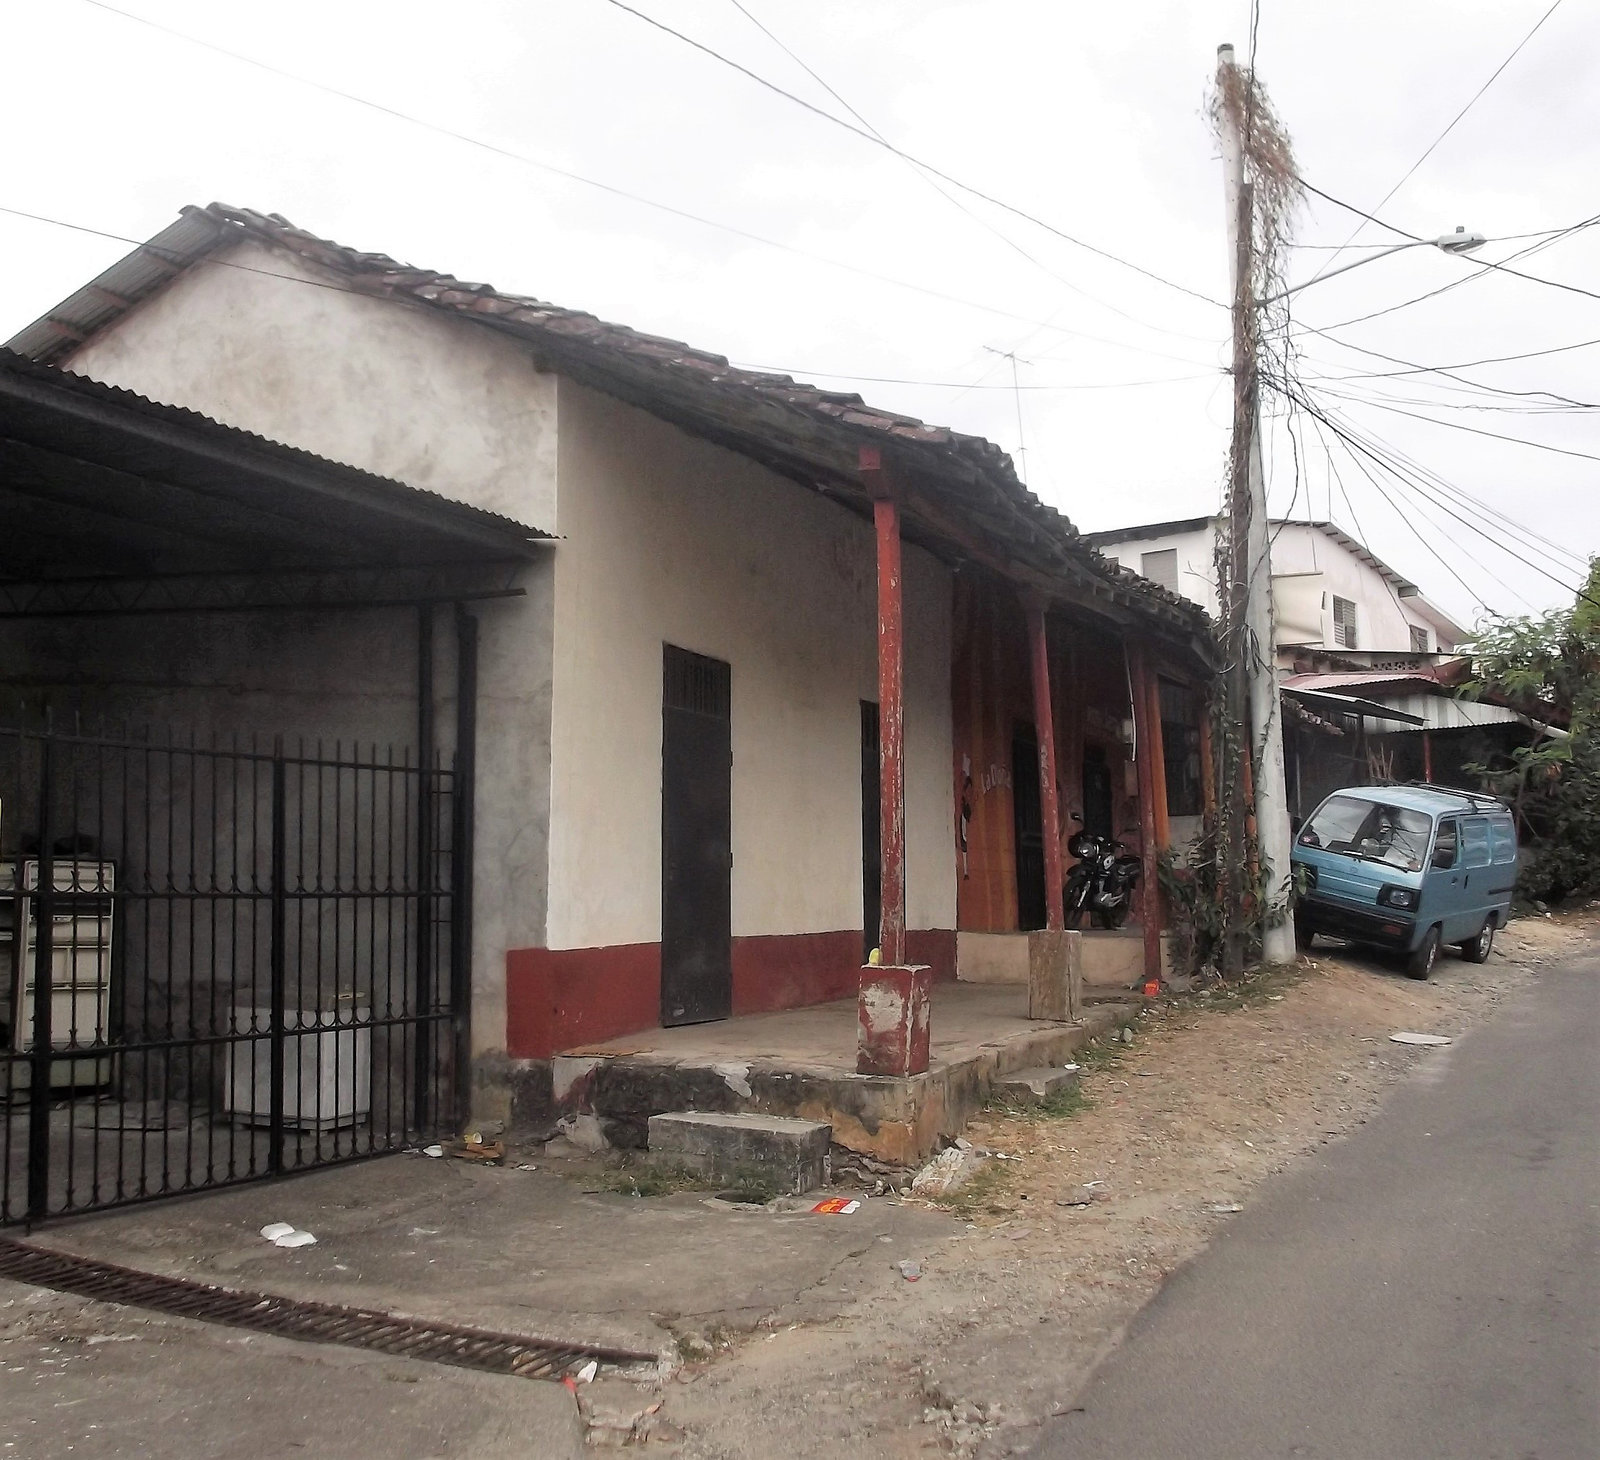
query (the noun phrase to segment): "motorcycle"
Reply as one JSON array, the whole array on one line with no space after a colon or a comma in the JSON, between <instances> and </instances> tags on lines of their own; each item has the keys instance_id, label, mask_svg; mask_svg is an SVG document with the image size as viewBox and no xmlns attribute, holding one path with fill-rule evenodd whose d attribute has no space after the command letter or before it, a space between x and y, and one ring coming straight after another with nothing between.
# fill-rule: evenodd
<instances>
[{"instance_id":1,"label":"motorcycle","mask_svg":"<svg viewBox=\"0 0 1600 1460\"><path fill-rule=\"evenodd\" d=\"M1120 928L1126 921L1142 870L1141 858L1127 852L1125 844L1119 840L1097 836L1085 829L1080 829L1068 840L1067 850L1079 860L1069 873L1063 892L1065 924L1070 930L1081 927L1085 910L1089 913L1095 926L1108 929ZM1081 817L1074 813L1072 819L1081 824Z\"/></svg>"}]
</instances>

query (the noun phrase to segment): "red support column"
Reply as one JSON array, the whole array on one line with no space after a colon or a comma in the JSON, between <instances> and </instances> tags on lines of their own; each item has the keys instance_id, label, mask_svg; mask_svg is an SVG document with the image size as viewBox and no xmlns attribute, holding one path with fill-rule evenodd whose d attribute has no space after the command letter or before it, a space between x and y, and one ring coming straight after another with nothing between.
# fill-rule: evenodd
<instances>
[{"instance_id":1,"label":"red support column","mask_svg":"<svg viewBox=\"0 0 1600 1460\"><path fill-rule=\"evenodd\" d=\"M1424 783L1433 784L1433 770L1431 740L1430 732L1425 729L1421 732L1421 737L1423 764L1423 773Z\"/></svg>"},{"instance_id":2,"label":"red support column","mask_svg":"<svg viewBox=\"0 0 1600 1460\"><path fill-rule=\"evenodd\" d=\"M1159 753L1159 725L1151 726L1150 680L1142 645L1130 640L1126 646L1136 738L1136 766L1139 792L1142 866L1141 887L1141 917L1143 925L1145 980L1159 980L1161 973L1160 920L1160 892L1158 878L1156 817L1155 810L1156 781L1153 772L1153 756Z\"/></svg>"},{"instance_id":3,"label":"red support column","mask_svg":"<svg viewBox=\"0 0 1600 1460\"><path fill-rule=\"evenodd\" d=\"M881 888L880 950L883 965L900 966L906 962L906 877L903 665L904 649L901 544L898 505L890 492L877 451L864 447L860 468L874 494L874 518L877 554L877 629L879 712Z\"/></svg>"},{"instance_id":4,"label":"red support column","mask_svg":"<svg viewBox=\"0 0 1600 1460\"><path fill-rule=\"evenodd\" d=\"M930 1057L931 969L906 964L906 873L903 663L904 647L901 545L898 501L877 449L862 447L858 469L873 499L877 557L881 879L880 966L864 968L858 990L858 1073L903 1077L927 1071Z\"/></svg>"},{"instance_id":5,"label":"red support column","mask_svg":"<svg viewBox=\"0 0 1600 1460\"><path fill-rule=\"evenodd\" d=\"M906 894L904 803L903 602L899 513L894 501L884 496L874 502L878 568L878 656L880 751L881 927L880 943L882 962L891 967L905 964Z\"/></svg>"},{"instance_id":6,"label":"red support column","mask_svg":"<svg viewBox=\"0 0 1600 1460\"><path fill-rule=\"evenodd\" d=\"M1056 767L1056 753L1044 602L1031 594L1025 604L1029 637L1042 818L1047 930L1062 930L1064 925L1062 860L1060 838L1060 816Z\"/></svg>"}]
</instances>

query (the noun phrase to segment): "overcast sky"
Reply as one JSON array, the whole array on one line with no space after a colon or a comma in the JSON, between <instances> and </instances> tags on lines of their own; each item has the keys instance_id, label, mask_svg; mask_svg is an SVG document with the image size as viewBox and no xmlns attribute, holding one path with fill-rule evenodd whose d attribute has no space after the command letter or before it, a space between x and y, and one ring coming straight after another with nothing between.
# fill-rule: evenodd
<instances>
[{"instance_id":1,"label":"overcast sky","mask_svg":"<svg viewBox=\"0 0 1600 1460\"><path fill-rule=\"evenodd\" d=\"M1226 312L959 193L955 204L902 159L819 118L603 0L408 2L115 0L128 13L544 165L536 167L241 62L81 0L1 0L12 120L0 204L136 240L160 230L183 204L219 201L275 212L323 236L673 337L1020 448L1028 484L1086 531L1212 511L1219 502L1229 415ZM1249 6L1241 0L790 0L636 0L636 6L828 111L842 106L741 11L740 3L887 139L957 178L1212 301L1227 295L1220 161L1203 109L1219 41L1248 50ZM1460 619L1564 604L1582 570L1566 555L1600 551L1595 419L1538 393L1600 402L1600 299L1479 269L1420 247L1317 285L1295 300L1295 318L1321 330L1462 281L1438 297L1295 344L1311 399L1380 454L1392 449L1443 481L1403 486L1302 419L1300 467L1279 424L1269 467L1272 510L1333 517ZM1333 197L1373 210L1551 6L1547 0L1264 0L1257 67L1294 139L1303 176ZM1600 210L1600 14L1591 0L1566 0L1378 214L1425 238L1462 225L1497 239L1570 227ZM11 334L126 251L122 242L0 213L0 337ZM1512 267L1600 293L1600 226L1557 240ZM1290 280L1310 278L1361 220L1315 198L1299 217ZM1458 371L1474 385L1427 375L1325 380L1404 368L1362 351L1445 367L1591 341L1595 347ZM555 175L551 166L726 226L712 227ZM1339 264L1395 237L1369 224ZM1543 240L1523 237L1479 252L1496 261Z\"/></svg>"}]
</instances>

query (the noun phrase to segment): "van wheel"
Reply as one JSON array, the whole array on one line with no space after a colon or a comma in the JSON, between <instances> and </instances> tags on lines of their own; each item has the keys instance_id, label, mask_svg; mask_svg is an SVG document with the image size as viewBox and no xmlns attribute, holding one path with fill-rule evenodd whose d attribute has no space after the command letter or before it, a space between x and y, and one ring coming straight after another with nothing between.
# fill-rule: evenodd
<instances>
[{"instance_id":1,"label":"van wheel","mask_svg":"<svg viewBox=\"0 0 1600 1460\"><path fill-rule=\"evenodd\" d=\"M1476 937L1459 945L1463 958L1472 963L1481 964L1487 961L1492 950L1496 928L1496 924L1493 918L1489 918Z\"/></svg>"},{"instance_id":2,"label":"van wheel","mask_svg":"<svg viewBox=\"0 0 1600 1460\"><path fill-rule=\"evenodd\" d=\"M1407 963L1407 972L1410 977L1420 980L1427 980L1433 971L1441 946L1441 935L1439 927L1435 925L1428 930L1422 942L1409 956Z\"/></svg>"},{"instance_id":3,"label":"van wheel","mask_svg":"<svg viewBox=\"0 0 1600 1460\"><path fill-rule=\"evenodd\" d=\"M1302 952L1307 952L1312 949L1315 933L1301 918L1295 918L1294 923L1294 934L1296 948Z\"/></svg>"}]
</instances>

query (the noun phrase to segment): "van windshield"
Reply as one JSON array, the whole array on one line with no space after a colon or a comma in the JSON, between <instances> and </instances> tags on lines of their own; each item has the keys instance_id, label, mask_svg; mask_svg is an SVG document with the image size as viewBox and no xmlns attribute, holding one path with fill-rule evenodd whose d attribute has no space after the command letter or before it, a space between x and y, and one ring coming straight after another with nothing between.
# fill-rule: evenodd
<instances>
[{"instance_id":1,"label":"van windshield","mask_svg":"<svg viewBox=\"0 0 1600 1460\"><path fill-rule=\"evenodd\" d=\"M1415 871L1421 871L1431 828L1431 818L1423 812L1336 794L1323 805L1301 831L1299 845L1360 857Z\"/></svg>"}]
</instances>

